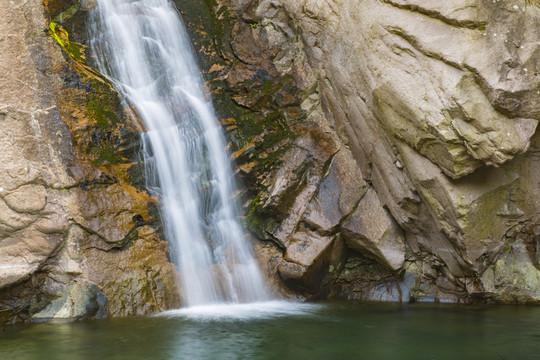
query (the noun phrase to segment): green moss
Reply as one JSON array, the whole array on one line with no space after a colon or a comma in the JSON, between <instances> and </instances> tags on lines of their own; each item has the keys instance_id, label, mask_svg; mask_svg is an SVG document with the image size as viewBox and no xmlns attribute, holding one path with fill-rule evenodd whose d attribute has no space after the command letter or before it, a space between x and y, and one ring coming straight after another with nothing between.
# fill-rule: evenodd
<instances>
[{"instance_id":1,"label":"green moss","mask_svg":"<svg viewBox=\"0 0 540 360\"><path fill-rule=\"evenodd\" d=\"M78 1L77 3L71 6L65 10L60 12L57 16L54 17L53 21L59 23L57 22L62 22L70 18L76 14L79 10L79 6Z\"/></svg>"},{"instance_id":2,"label":"green moss","mask_svg":"<svg viewBox=\"0 0 540 360\"><path fill-rule=\"evenodd\" d=\"M250 151L243 154L238 160L241 163L246 163L252 161L257 161L257 165L253 168L256 175L269 171L281 162L280 158L286 151L290 149L292 142L297 136L289 127L285 116L282 110L273 111L267 114L251 111L237 105L233 105L228 109L237 114L236 128L228 133L229 138L232 142L235 149L241 149L248 145L250 142L255 141L255 146Z\"/></svg>"},{"instance_id":3,"label":"green moss","mask_svg":"<svg viewBox=\"0 0 540 360\"><path fill-rule=\"evenodd\" d=\"M248 229L259 236L263 235L262 234L262 227L257 213L261 200L260 194L258 195L250 202L246 217L243 219L244 227Z\"/></svg>"},{"instance_id":4,"label":"green moss","mask_svg":"<svg viewBox=\"0 0 540 360\"><path fill-rule=\"evenodd\" d=\"M492 191L485 194L478 199L474 204L467 220L467 224L471 231L470 234L472 238L480 240L494 238L504 227L504 223L501 222L501 218L496 214L502 209L510 191L510 185L498 187Z\"/></svg>"},{"instance_id":5,"label":"green moss","mask_svg":"<svg viewBox=\"0 0 540 360\"><path fill-rule=\"evenodd\" d=\"M476 28L480 31L485 31L486 29L486 25L481 25Z\"/></svg>"},{"instance_id":6,"label":"green moss","mask_svg":"<svg viewBox=\"0 0 540 360\"><path fill-rule=\"evenodd\" d=\"M90 126L87 130L89 134L88 152L96 157L92 164L99 165L106 163L115 165L124 162L121 152L118 147L120 139L118 133L121 122L118 116L120 109L119 101L115 93L109 91L103 88L101 84L94 84L94 89L97 89L96 94L91 95L85 107L87 116L91 119L95 120L95 125Z\"/></svg>"},{"instance_id":7,"label":"green moss","mask_svg":"<svg viewBox=\"0 0 540 360\"><path fill-rule=\"evenodd\" d=\"M297 136L289 124L302 120L298 118L291 118L287 112L291 106L283 106L280 102L285 89L293 80L285 76L281 78L261 81L255 80L246 81L237 89L245 89L248 103L253 105L245 107L226 99L222 100L220 108L227 116L236 119L234 130L228 131L227 136L232 143L234 149L241 149L254 142L253 148L241 154L237 161L239 165L255 162L256 164L247 176L252 189L246 194L252 199L246 209L245 225L252 232L261 238L267 238L275 229L277 222L275 209L268 209L262 208L262 204L267 195L267 190L264 179L279 167L283 160L283 155L290 150ZM296 89L292 89L292 94L284 93L294 98ZM299 107L297 113L303 116L303 111Z\"/></svg>"},{"instance_id":8,"label":"green moss","mask_svg":"<svg viewBox=\"0 0 540 360\"><path fill-rule=\"evenodd\" d=\"M117 150L111 144L107 144L102 147L96 147L95 149L97 153L97 159L92 162L96 165L102 164L106 162L113 165L116 165L122 162L122 158L119 155Z\"/></svg>"},{"instance_id":9,"label":"green moss","mask_svg":"<svg viewBox=\"0 0 540 360\"><path fill-rule=\"evenodd\" d=\"M112 125L116 125L118 122L118 118L116 114L115 109L111 109L112 107L110 103L107 103L107 99L104 100L103 97L93 95L90 99L86 105L86 115L96 120L98 127L102 128L106 128Z\"/></svg>"},{"instance_id":10,"label":"green moss","mask_svg":"<svg viewBox=\"0 0 540 360\"><path fill-rule=\"evenodd\" d=\"M86 60L85 49L84 45L75 42L69 41L69 34L59 25L54 22L50 22L49 27L49 33L61 46L67 53L71 58L80 63L84 64Z\"/></svg>"},{"instance_id":11,"label":"green moss","mask_svg":"<svg viewBox=\"0 0 540 360\"><path fill-rule=\"evenodd\" d=\"M214 0L206 0L202 1L198 0L175 0L173 1L181 14L190 38L196 49L206 49L206 51L213 51L214 49L221 53L231 53L229 42L233 40L230 35L230 26L228 10L226 6L221 6ZM200 66L204 73L214 64L218 62L223 64L223 59L215 56L207 56L210 54L199 51L196 52Z\"/></svg>"},{"instance_id":12,"label":"green moss","mask_svg":"<svg viewBox=\"0 0 540 360\"><path fill-rule=\"evenodd\" d=\"M214 0L197 1L193 0L175 0L197 53L200 66L208 81L207 85L211 92L218 117L224 119L226 134L235 159L246 187L243 193L246 217L244 221L247 228L262 238L266 238L277 223L276 217L284 215L263 206L268 196L268 180L281 164L285 153L291 149L297 136L295 126L305 119L305 113L300 106L301 100L310 95L304 94L295 86L296 82L291 74L278 75L272 64L272 50L261 53L262 59L259 65L244 64L232 49L235 43L232 33L246 34L245 29L260 27L260 21L251 14L249 10L245 14L235 13L230 6L219 4ZM223 76L238 71L241 82L230 83L232 77ZM309 166L303 170L304 175L309 173Z\"/></svg>"}]
</instances>

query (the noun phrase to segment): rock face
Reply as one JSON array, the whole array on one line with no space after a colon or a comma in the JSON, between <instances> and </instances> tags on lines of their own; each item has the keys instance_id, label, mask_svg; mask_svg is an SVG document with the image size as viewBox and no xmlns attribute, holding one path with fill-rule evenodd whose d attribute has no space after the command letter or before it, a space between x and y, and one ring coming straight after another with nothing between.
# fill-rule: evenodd
<instances>
[{"instance_id":1,"label":"rock face","mask_svg":"<svg viewBox=\"0 0 540 360\"><path fill-rule=\"evenodd\" d=\"M270 281L283 296L391 301L540 303L540 187L538 183L540 136L536 129L540 116L540 8L537 0L487 1L370 0L356 1L308 0L176 0L191 35L215 103L230 140L230 149L244 187L245 222L257 239L256 250ZM116 316L154 312L179 305L174 270L167 260L167 246L162 237L154 199L145 192L142 165L137 157L139 125L135 116L123 108L109 83L86 63L84 30L87 10L96 5L93 0L30 0L22 2L5 1L0 4L0 241L0 322Z\"/></svg>"},{"instance_id":2,"label":"rock face","mask_svg":"<svg viewBox=\"0 0 540 360\"><path fill-rule=\"evenodd\" d=\"M351 217L342 227L342 233L346 243L351 249L366 253L370 257L374 258L380 263L394 270L399 270L403 265L405 259L404 238L401 230L393 218L383 207L374 190L370 189L361 201Z\"/></svg>"},{"instance_id":3,"label":"rock face","mask_svg":"<svg viewBox=\"0 0 540 360\"><path fill-rule=\"evenodd\" d=\"M49 22L48 17L63 18L69 26L65 11L85 18L85 10L93 5L88 1L45 1L32 0L23 2L3 1L0 6L0 148L0 322L116 316L147 313L167 309L179 303L173 266L166 259L167 247L152 221L156 201L136 186L136 156L138 128L133 118L123 112L117 95L106 81L84 63L84 47L70 41L69 36L60 26Z\"/></svg>"},{"instance_id":4,"label":"rock face","mask_svg":"<svg viewBox=\"0 0 540 360\"><path fill-rule=\"evenodd\" d=\"M191 1L176 2L192 31L212 89L230 136L240 174L248 188L244 195L249 226L267 245L263 245L270 270L291 289L306 296L409 301L416 300L466 302L477 301L539 303L538 220L540 211L537 150L540 138L536 130L540 115L540 8L537 1L480 1L374 0L354 1L276 0L223 0L206 2L210 16L193 14Z\"/></svg>"}]
</instances>

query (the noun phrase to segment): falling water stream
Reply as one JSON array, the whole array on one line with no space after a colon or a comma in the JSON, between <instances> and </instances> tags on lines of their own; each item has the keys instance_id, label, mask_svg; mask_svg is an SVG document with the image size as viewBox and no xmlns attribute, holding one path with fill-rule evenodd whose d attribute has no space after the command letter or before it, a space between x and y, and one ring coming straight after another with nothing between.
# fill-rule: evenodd
<instances>
[{"instance_id":1,"label":"falling water stream","mask_svg":"<svg viewBox=\"0 0 540 360\"><path fill-rule=\"evenodd\" d=\"M189 307L200 305L227 303L250 303L268 299L261 274L243 230L237 219L238 212L232 195L235 185L223 134L210 101L205 94L200 73L192 53L191 45L176 8L168 0L97 0L98 5L90 18L91 46L100 70L107 75L128 104L133 107L142 120L146 129L143 135L143 149L150 189L160 197L162 203L161 212L172 257L180 275L183 303Z\"/></svg>"},{"instance_id":2,"label":"falling water stream","mask_svg":"<svg viewBox=\"0 0 540 360\"><path fill-rule=\"evenodd\" d=\"M271 359L405 359L494 359L519 360L538 359L540 336L540 307L508 306L462 306L435 304L373 304L343 303L303 304L269 300L262 277L240 226L232 197L234 182L222 134L210 103L205 97L200 76L191 51L190 44L176 10L167 0L98 0L98 6L93 10L90 28L93 39L91 43L100 70L110 78L128 105L134 108L143 121L146 131L143 136L145 162L148 166L149 186L162 200L162 215L171 251L180 275L185 308L150 317L139 317L93 321L29 324L12 327L0 326L0 359L96 359L123 360L156 359L160 360Z\"/></svg>"}]
</instances>

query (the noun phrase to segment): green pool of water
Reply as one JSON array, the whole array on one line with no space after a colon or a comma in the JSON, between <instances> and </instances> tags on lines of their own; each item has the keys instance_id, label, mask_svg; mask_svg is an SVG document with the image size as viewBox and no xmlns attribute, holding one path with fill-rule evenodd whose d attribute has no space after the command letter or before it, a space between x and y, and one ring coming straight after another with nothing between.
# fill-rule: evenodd
<instances>
[{"instance_id":1,"label":"green pool of water","mask_svg":"<svg viewBox=\"0 0 540 360\"><path fill-rule=\"evenodd\" d=\"M509 360L540 359L540 307L496 306L463 306L428 304L383 304L327 303L301 306L273 303L267 313L259 308L234 309L220 316L221 310L169 313L164 316L159 316L66 323L46 323L24 326L0 327L0 359L74 359L296 359L498 359Z\"/></svg>"}]
</instances>

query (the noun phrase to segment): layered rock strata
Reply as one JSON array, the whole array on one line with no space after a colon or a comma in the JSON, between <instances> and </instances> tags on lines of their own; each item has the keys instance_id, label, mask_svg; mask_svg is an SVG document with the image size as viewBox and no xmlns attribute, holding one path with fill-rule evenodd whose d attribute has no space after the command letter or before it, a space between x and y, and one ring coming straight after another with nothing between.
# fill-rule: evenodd
<instances>
[{"instance_id":1,"label":"layered rock strata","mask_svg":"<svg viewBox=\"0 0 540 360\"><path fill-rule=\"evenodd\" d=\"M245 195L249 226L268 244L260 253L271 257L268 269L290 288L309 297L333 297L372 300L473 302L478 301L536 303L540 301L538 238L539 191L537 149L540 139L536 130L540 115L540 37L540 9L536 1L459 1L449 2L385 0L345 1L221 0L205 2L214 19L194 15L189 2L176 2L189 23L208 74L209 84L218 100L244 182L249 187Z\"/></svg>"}]
</instances>

